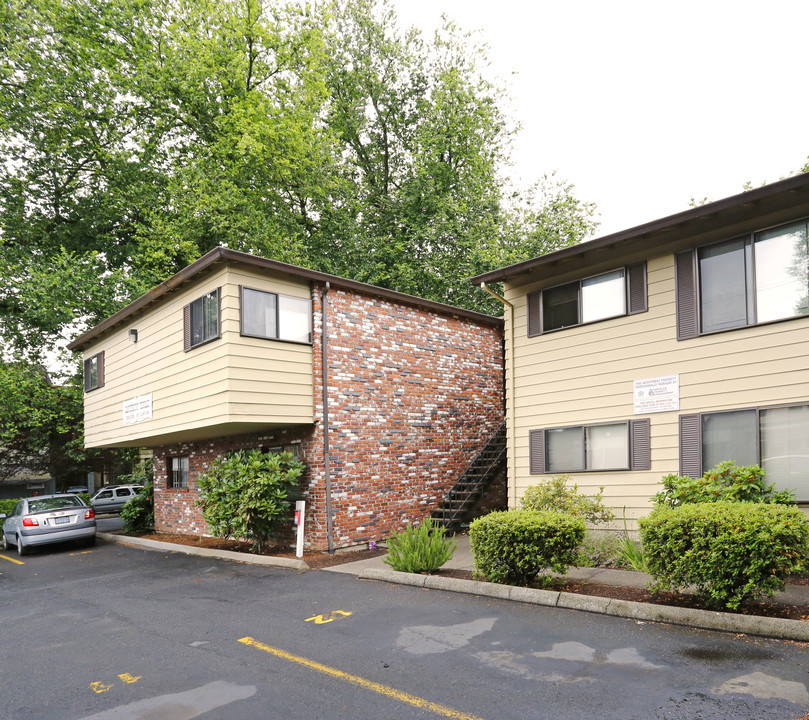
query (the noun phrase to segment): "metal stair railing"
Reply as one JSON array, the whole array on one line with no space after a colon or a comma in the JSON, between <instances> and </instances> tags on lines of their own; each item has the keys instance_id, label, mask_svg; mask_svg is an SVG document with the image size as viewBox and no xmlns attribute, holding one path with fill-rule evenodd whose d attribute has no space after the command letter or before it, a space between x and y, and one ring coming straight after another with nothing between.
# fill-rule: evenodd
<instances>
[{"instance_id":1,"label":"metal stair railing","mask_svg":"<svg viewBox=\"0 0 809 720\"><path fill-rule=\"evenodd\" d=\"M447 492L437 508L432 513L432 519L449 531L455 531L467 513L471 509L494 478L501 469L506 457L506 424L504 420L477 455L469 463L453 487Z\"/></svg>"}]
</instances>

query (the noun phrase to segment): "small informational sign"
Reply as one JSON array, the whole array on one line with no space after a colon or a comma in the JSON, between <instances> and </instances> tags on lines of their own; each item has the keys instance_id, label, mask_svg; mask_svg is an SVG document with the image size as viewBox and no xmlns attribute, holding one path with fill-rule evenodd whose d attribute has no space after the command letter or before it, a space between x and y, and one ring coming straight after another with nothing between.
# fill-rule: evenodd
<instances>
[{"instance_id":1,"label":"small informational sign","mask_svg":"<svg viewBox=\"0 0 809 720\"><path fill-rule=\"evenodd\" d=\"M152 393L148 393L122 402L123 420L124 425L140 423L152 419Z\"/></svg>"},{"instance_id":2,"label":"small informational sign","mask_svg":"<svg viewBox=\"0 0 809 720\"><path fill-rule=\"evenodd\" d=\"M638 380L634 380L634 414L644 414L679 410L679 374Z\"/></svg>"}]
</instances>

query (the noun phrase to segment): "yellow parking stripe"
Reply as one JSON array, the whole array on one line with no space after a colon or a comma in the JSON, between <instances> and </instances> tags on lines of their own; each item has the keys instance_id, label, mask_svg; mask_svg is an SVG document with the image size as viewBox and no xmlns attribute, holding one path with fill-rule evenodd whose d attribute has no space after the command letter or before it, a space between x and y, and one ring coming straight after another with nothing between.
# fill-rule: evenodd
<instances>
[{"instance_id":1,"label":"yellow parking stripe","mask_svg":"<svg viewBox=\"0 0 809 720\"><path fill-rule=\"evenodd\" d=\"M457 711L453 709L392 688L333 668L264 644L250 637L245 637L238 640L239 642L256 648L281 658L288 660L333 677L414 706L420 709L427 710L439 715L457 720L483 720L476 716Z\"/></svg>"},{"instance_id":2,"label":"yellow parking stripe","mask_svg":"<svg viewBox=\"0 0 809 720\"><path fill-rule=\"evenodd\" d=\"M4 559L16 564L21 565L26 564L22 561L17 560L13 558L9 557L5 555L0 555L0 558Z\"/></svg>"}]
</instances>

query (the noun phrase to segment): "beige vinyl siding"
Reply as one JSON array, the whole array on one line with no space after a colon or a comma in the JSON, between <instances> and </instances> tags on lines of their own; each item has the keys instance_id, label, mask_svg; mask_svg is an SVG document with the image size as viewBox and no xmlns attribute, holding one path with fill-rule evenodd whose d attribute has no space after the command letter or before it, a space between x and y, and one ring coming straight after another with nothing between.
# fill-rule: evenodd
<instances>
[{"instance_id":1,"label":"beige vinyl siding","mask_svg":"<svg viewBox=\"0 0 809 720\"><path fill-rule=\"evenodd\" d=\"M528 338L526 324L526 294L538 288L527 284L515 290L506 287L506 298L514 304L514 332L506 328L507 345L514 338L514 369L517 392L507 394L516 461L510 471L510 503L515 506L526 488L543 478L529 474L528 432L533 429L650 417L651 423L651 471L575 473L573 478L583 493L594 493L603 485L605 500L621 516L624 505L631 520L648 512L650 496L658 491L661 476L679 470L679 414L805 401L809 402L809 372L804 349L809 346L809 317L739 329L678 342L676 338L674 259L672 254L648 261L648 312L575 327ZM633 415L633 380L676 374L680 377L680 411ZM507 361L510 382L512 365Z\"/></svg>"},{"instance_id":2,"label":"beige vinyl siding","mask_svg":"<svg viewBox=\"0 0 809 720\"><path fill-rule=\"evenodd\" d=\"M222 435L262 427L312 423L314 414L312 346L303 344L240 336L239 285L307 299L311 296L308 283L226 267L202 280L167 297L164 301L85 350L85 357L105 351L105 386L85 394L85 443L90 447L154 444L201 436L214 427ZM183 340L183 306L220 286L221 290L221 338L184 352ZM122 414L123 402L152 393L153 419L124 426ZM132 343L127 335L130 328L138 329L138 343Z\"/></svg>"}]
</instances>

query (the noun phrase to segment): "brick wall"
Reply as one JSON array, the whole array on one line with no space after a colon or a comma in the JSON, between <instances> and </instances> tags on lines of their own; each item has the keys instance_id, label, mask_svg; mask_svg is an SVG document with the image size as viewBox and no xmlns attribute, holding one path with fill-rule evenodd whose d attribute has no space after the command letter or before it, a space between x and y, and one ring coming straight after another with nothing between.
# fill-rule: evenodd
<instances>
[{"instance_id":1,"label":"brick wall","mask_svg":"<svg viewBox=\"0 0 809 720\"><path fill-rule=\"evenodd\" d=\"M335 547L387 538L391 532L428 515L503 419L503 370L502 333L498 328L332 287L327 294L329 433ZM321 316L321 287L314 290L315 408L319 431L322 427ZM315 437L315 456L309 464L309 494L317 507L325 501L325 481L322 454L322 431ZM307 534L313 547L324 547L327 543L325 514L320 512L316 523Z\"/></svg>"},{"instance_id":2,"label":"brick wall","mask_svg":"<svg viewBox=\"0 0 809 720\"><path fill-rule=\"evenodd\" d=\"M503 358L500 328L332 287L327 295L327 372L331 491L334 547L342 547L387 538L392 532L427 516L503 419ZM236 449L300 442L302 460L308 465L303 487L307 504L306 548L323 550L327 545L323 415L321 287L313 288L315 404L315 426L155 448L155 479L156 528L160 531L204 534L208 531L194 503L197 477L217 455ZM189 455L189 490L166 489L166 456Z\"/></svg>"}]
</instances>

